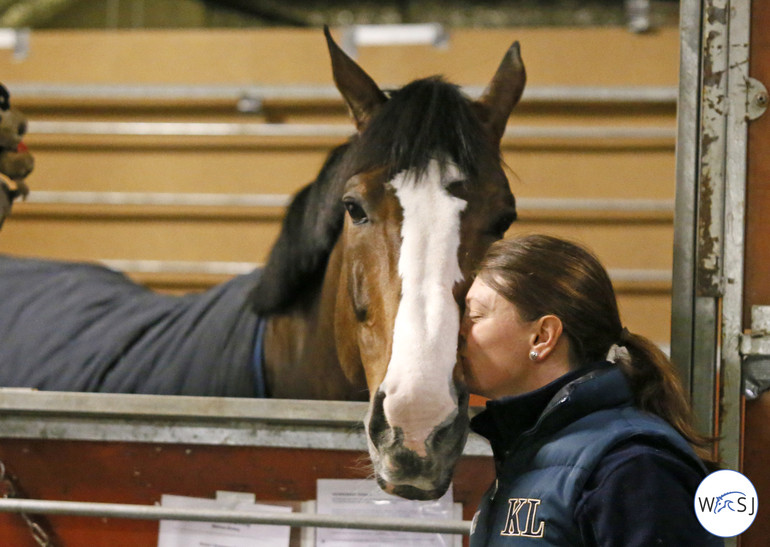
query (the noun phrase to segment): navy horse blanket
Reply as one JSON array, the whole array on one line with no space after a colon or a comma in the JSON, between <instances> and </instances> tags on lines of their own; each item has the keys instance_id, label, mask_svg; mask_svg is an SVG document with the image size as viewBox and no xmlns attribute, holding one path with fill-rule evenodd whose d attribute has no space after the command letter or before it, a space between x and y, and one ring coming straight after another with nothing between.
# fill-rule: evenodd
<instances>
[{"instance_id":1,"label":"navy horse blanket","mask_svg":"<svg viewBox=\"0 0 770 547\"><path fill-rule=\"evenodd\" d=\"M137 284L122 274L97 265L22 258L0 255L0 387L30 387L44 390L230 396L264 396L261 366L260 335L263 325L250 303L250 294L261 274L261 270L242 275L202 293L179 296L159 294Z\"/></svg>"}]
</instances>

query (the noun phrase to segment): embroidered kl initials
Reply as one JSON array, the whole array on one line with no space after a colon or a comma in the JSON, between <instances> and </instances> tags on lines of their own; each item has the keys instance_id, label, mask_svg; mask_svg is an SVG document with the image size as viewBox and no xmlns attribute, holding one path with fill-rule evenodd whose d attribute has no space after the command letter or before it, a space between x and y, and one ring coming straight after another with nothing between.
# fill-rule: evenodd
<instances>
[{"instance_id":1,"label":"embroidered kl initials","mask_svg":"<svg viewBox=\"0 0 770 547\"><path fill-rule=\"evenodd\" d=\"M537 510L541 501L540 499L520 498L513 498L509 500L509 508L504 528L499 534L503 536L511 536L537 538L542 538L544 535L545 521L537 522ZM526 507L526 511L522 510Z\"/></svg>"}]
</instances>

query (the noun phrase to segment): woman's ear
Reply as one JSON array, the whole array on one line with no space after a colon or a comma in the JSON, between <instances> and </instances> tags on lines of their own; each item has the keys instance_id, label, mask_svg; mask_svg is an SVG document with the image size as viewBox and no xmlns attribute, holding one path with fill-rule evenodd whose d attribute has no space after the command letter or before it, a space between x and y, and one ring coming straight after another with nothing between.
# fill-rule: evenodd
<instances>
[{"instance_id":1,"label":"woman's ear","mask_svg":"<svg viewBox=\"0 0 770 547\"><path fill-rule=\"evenodd\" d=\"M531 350L537 353L538 357L537 361L541 361L553 352L563 332L563 325L561 320L555 315L546 315L536 320L534 327L534 331L531 336Z\"/></svg>"}]
</instances>

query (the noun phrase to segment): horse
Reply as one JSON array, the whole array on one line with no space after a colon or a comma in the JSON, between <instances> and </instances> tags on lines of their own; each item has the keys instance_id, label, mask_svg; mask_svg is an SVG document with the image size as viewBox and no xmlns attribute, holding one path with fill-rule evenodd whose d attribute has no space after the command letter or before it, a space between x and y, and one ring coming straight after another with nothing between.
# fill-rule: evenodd
<instances>
[{"instance_id":1,"label":"horse","mask_svg":"<svg viewBox=\"0 0 770 547\"><path fill-rule=\"evenodd\" d=\"M264 267L197 295L159 295L100 265L7 257L0 258L0 385L59 390L370 401L363 423L375 476L383 490L409 499L434 499L445 493L468 434L468 396L456 355L460 318L474 269L491 243L502 237L516 217L515 201L501 161L500 144L509 116L524 90L525 73L517 41L508 49L482 97L472 100L440 76L419 79L397 90L384 91L325 31L333 78L357 128L351 138L330 153L316 179L294 195Z\"/></svg>"}]
</instances>

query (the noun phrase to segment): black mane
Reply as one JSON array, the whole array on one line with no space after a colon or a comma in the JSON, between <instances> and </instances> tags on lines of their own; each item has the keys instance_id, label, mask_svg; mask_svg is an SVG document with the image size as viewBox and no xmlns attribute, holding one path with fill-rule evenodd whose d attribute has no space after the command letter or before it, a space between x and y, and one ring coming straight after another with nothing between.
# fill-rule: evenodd
<instances>
[{"instance_id":1,"label":"black mane","mask_svg":"<svg viewBox=\"0 0 770 547\"><path fill-rule=\"evenodd\" d=\"M336 175L337 168L349 145L345 144L334 149L327 158L316 180L303 188L296 194L289 206L283 221L281 231L272 249L259 281L252 293L252 300L256 313L265 315L285 312L306 293L313 291L323 278L328 258L342 228L345 211L341 199L343 180Z\"/></svg>"},{"instance_id":2,"label":"black mane","mask_svg":"<svg viewBox=\"0 0 770 547\"><path fill-rule=\"evenodd\" d=\"M259 283L252 294L256 313L267 314L286 312L307 294L312 294L322 280L329 256L343 226L344 210L341 201L343 183L341 173L352 174L386 167L388 179L407 169L415 170L418 175L425 170L432 159L451 160L470 180L475 179L477 167L483 161L499 161L499 153L492 145L469 99L463 95L457 86L446 82L438 76L416 81L390 94L389 100L382 105L362 133L334 150L327 159L316 181L302 189L294 198L287 211L280 234L272 250Z\"/></svg>"}]
</instances>

